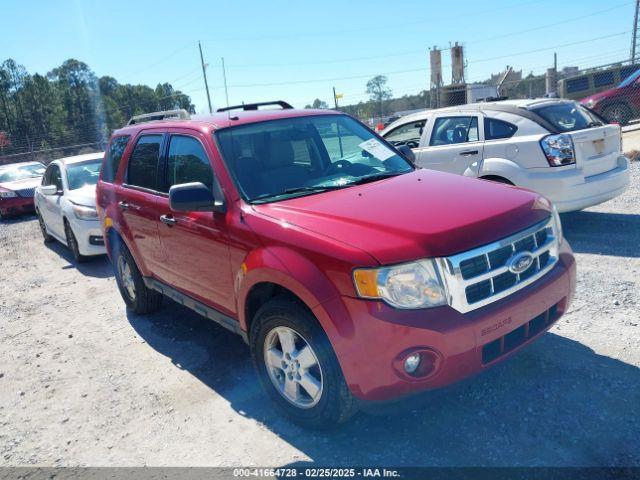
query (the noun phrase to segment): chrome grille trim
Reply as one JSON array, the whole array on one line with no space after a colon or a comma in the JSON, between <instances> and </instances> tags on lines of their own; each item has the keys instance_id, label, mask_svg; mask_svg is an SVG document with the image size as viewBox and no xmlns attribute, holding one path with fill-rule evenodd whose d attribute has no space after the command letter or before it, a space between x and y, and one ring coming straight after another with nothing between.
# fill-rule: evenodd
<instances>
[{"instance_id":1,"label":"chrome grille trim","mask_svg":"<svg viewBox=\"0 0 640 480\"><path fill-rule=\"evenodd\" d=\"M35 187L31 188L28 188L16 190L16 194L20 197L26 198L33 197L34 197L35 191Z\"/></svg>"},{"instance_id":2,"label":"chrome grille trim","mask_svg":"<svg viewBox=\"0 0 640 480\"><path fill-rule=\"evenodd\" d=\"M447 257L436 259L444 283L449 296L448 304L461 313L466 313L485 306L510 295L533 283L552 269L558 261L558 240L555 235L552 217L504 239L458 254ZM494 279L509 270L506 264L491 270L489 259L489 254L510 245L515 253L517 242L532 236L535 248L529 252L534 256L534 262L530 268L535 267L535 271L527 278L521 279L521 274L517 274L515 284L503 290L496 293L494 286ZM466 260L484 255L490 270L465 279L462 275L460 264ZM486 281L490 281L490 292L488 296L472 303L468 302L466 288ZM539 245L536 232L547 229L545 241ZM541 264L540 256L548 251L548 258L545 264Z\"/></svg>"}]
</instances>

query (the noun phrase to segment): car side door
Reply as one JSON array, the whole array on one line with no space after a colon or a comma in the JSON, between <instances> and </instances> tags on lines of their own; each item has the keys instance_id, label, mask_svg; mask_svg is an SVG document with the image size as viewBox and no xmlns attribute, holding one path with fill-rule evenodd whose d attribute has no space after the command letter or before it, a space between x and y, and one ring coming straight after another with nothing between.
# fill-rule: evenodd
<instances>
[{"instance_id":1,"label":"car side door","mask_svg":"<svg viewBox=\"0 0 640 480\"><path fill-rule=\"evenodd\" d=\"M65 239L64 224L62 214L62 204L63 188L62 173L60 167L56 164L50 164L47 169L43 178L42 186L55 185L57 193L53 195L45 195L39 192L38 205L39 211L50 233L60 239Z\"/></svg>"},{"instance_id":2,"label":"car side door","mask_svg":"<svg viewBox=\"0 0 640 480\"><path fill-rule=\"evenodd\" d=\"M425 118L420 120L415 120L401 124L384 134L383 136L388 142L397 147L405 145L412 149L416 153L421 148L420 141L423 135L424 129L426 122Z\"/></svg>"},{"instance_id":3,"label":"car side door","mask_svg":"<svg viewBox=\"0 0 640 480\"><path fill-rule=\"evenodd\" d=\"M226 214L219 212L176 212L171 210L168 197L164 196L159 201L161 220L159 227L159 235L165 254L165 263L164 280L171 286L178 289L202 302L227 313L235 313L235 302L229 252ZM164 165L164 191L168 192L171 186L193 182L201 182L213 191L216 180L211 160L213 156L212 148L205 136L195 131L184 129L175 129L170 132Z\"/></svg>"},{"instance_id":4,"label":"car side door","mask_svg":"<svg viewBox=\"0 0 640 480\"><path fill-rule=\"evenodd\" d=\"M417 165L425 168L460 174L464 174L468 168L473 169L473 164L478 164L482 159L483 150L482 127L481 116L476 114L455 113L457 114L435 115L429 127L424 140L428 146L420 151L416 156Z\"/></svg>"},{"instance_id":5,"label":"car side door","mask_svg":"<svg viewBox=\"0 0 640 480\"><path fill-rule=\"evenodd\" d=\"M122 184L117 190L116 194L120 219L121 229L129 241L129 245L138 266L145 276L154 276L162 271L164 256L158 235L159 214L158 209L158 198L163 195L158 186L159 178L160 160L166 136L161 130L143 130L134 141L134 145L128 158Z\"/></svg>"}]
</instances>

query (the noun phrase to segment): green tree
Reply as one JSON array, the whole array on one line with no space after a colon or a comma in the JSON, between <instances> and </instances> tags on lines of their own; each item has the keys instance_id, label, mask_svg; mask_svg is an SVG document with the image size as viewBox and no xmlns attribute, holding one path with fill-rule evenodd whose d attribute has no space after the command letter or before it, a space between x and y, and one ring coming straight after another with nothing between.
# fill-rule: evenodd
<instances>
[{"instance_id":1,"label":"green tree","mask_svg":"<svg viewBox=\"0 0 640 480\"><path fill-rule=\"evenodd\" d=\"M384 108L383 103L392 97L392 92L387 86L387 77L383 75L377 75L368 81L366 85L366 92L372 101L380 105L380 116L384 116Z\"/></svg>"},{"instance_id":2,"label":"green tree","mask_svg":"<svg viewBox=\"0 0 640 480\"><path fill-rule=\"evenodd\" d=\"M183 108L194 114L195 109L189 96L175 89L168 83L158 83L155 89L145 85L120 84L115 78L108 76L98 78L86 63L73 59L67 60L44 76L39 74L30 75L25 68L9 58L0 64L0 155L13 155L5 158L0 157L0 164L25 159L38 158L34 152L43 151L41 159L47 161L57 156L66 156L101 147L112 131L124 125L130 116L159 110Z\"/></svg>"},{"instance_id":3,"label":"green tree","mask_svg":"<svg viewBox=\"0 0 640 480\"><path fill-rule=\"evenodd\" d=\"M317 98L312 102L312 104L305 105L305 109L327 109L329 108L328 103Z\"/></svg>"}]
</instances>

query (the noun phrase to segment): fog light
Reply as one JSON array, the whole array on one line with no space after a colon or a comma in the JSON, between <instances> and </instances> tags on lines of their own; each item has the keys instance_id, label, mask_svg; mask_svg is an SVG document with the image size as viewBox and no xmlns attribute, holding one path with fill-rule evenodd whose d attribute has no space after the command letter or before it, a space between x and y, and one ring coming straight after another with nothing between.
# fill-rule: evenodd
<instances>
[{"instance_id":1,"label":"fog light","mask_svg":"<svg viewBox=\"0 0 640 480\"><path fill-rule=\"evenodd\" d=\"M413 374L418 368L420 364L421 360L421 353L415 353L406 357L404 361L404 368L405 372L409 374Z\"/></svg>"}]
</instances>

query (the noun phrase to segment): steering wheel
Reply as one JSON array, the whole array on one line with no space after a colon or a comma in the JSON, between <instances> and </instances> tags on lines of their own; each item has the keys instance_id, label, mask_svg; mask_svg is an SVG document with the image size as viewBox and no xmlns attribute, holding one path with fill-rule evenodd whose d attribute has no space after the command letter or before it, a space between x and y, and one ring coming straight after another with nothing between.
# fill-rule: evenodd
<instances>
[{"instance_id":1,"label":"steering wheel","mask_svg":"<svg viewBox=\"0 0 640 480\"><path fill-rule=\"evenodd\" d=\"M324 173L326 174L341 173L347 169L349 167L353 165L352 163L346 160L342 159L333 163L326 169Z\"/></svg>"},{"instance_id":2,"label":"steering wheel","mask_svg":"<svg viewBox=\"0 0 640 480\"><path fill-rule=\"evenodd\" d=\"M408 140L403 144L412 149L420 147L419 146L419 142L414 140Z\"/></svg>"}]
</instances>

